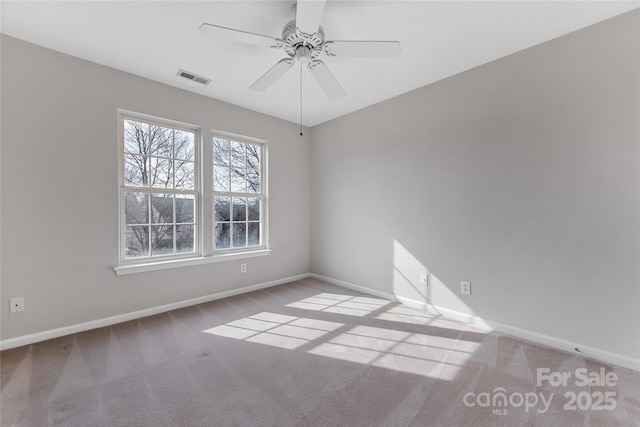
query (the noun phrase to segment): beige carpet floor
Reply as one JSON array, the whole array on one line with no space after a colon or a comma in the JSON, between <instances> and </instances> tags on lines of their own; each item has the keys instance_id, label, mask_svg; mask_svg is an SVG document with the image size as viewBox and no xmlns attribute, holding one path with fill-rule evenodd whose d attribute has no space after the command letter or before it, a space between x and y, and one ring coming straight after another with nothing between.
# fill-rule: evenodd
<instances>
[{"instance_id":1,"label":"beige carpet floor","mask_svg":"<svg viewBox=\"0 0 640 427\"><path fill-rule=\"evenodd\" d=\"M640 372L612 366L478 329L463 323L310 279L1 352L1 426L475 426L640 426ZM599 386L597 377L608 377L608 383ZM567 376L566 384L553 382ZM593 382L583 385L585 376Z\"/></svg>"}]
</instances>

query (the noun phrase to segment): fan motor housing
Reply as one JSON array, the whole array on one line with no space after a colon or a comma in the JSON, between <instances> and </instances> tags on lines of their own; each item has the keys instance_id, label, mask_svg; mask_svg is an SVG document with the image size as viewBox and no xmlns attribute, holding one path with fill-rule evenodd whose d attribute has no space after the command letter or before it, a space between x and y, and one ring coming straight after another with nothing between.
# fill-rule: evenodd
<instances>
[{"instance_id":1,"label":"fan motor housing","mask_svg":"<svg viewBox=\"0 0 640 427\"><path fill-rule=\"evenodd\" d=\"M297 29L296 20L292 20L283 27L282 36L282 40L284 40L287 46L295 48L301 45L309 46L312 49L318 48L324 41L324 32L321 26L315 34L309 34L303 33Z\"/></svg>"}]
</instances>

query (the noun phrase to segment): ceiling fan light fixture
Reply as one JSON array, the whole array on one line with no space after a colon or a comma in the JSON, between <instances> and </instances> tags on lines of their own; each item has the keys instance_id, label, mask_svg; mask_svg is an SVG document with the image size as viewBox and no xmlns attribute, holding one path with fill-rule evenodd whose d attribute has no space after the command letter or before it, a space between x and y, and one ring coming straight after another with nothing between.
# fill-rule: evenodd
<instances>
[{"instance_id":1,"label":"ceiling fan light fixture","mask_svg":"<svg viewBox=\"0 0 640 427\"><path fill-rule=\"evenodd\" d=\"M310 48L306 46L298 46L296 49L295 58L302 64L307 64L311 62L312 58L312 52Z\"/></svg>"}]
</instances>

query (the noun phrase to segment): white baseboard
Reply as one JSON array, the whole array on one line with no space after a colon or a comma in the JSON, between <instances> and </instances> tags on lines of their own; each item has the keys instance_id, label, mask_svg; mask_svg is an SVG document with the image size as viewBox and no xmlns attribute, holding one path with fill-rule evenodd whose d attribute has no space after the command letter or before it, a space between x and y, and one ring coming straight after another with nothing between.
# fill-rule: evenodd
<instances>
[{"instance_id":1,"label":"white baseboard","mask_svg":"<svg viewBox=\"0 0 640 427\"><path fill-rule=\"evenodd\" d=\"M587 358L631 369L640 372L640 359L636 359L597 348L528 330L504 324L469 314L411 299L385 292L367 288L363 286L316 274L310 274L311 277L342 287L393 301L399 302L408 306L437 313L447 318L471 324L482 329L490 330L524 340L556 349L567 353L576 354L575 348L579 349L581 355Z\"/></svg>"},{"instance_id":2,"label":"white baseboard","mask_svg":"<svg viewBox=\"0 0 640 427\"><path fill-rule=\"evenodd\" d=\"M308 276L331 284L332 284L367 294L372 296L376 296L384 299L388 299L394 301L399 301L394 295L384 292L358 285L348 282L312 273Z\"/></svg>"},{"instance_id":3,"label":"white baseboard","mask_svg":"<svg viewBox=\"0 0 640 427\"><path fill-rule=\"evenodd\" d=\"M173 310L220 299L254 291L308 278L310 274L302 274L276 280L221 292L178 302L122 314L73 325L35 333L4 340L0 340L0 350L5 350L46 340L102 327L108 326Z\"/></svg>"},{"instance_id":4,"label":"white baseboard","mask_svg":"<svg viewBox=\"0 0 640 427\"><path fill-rule=\"evenodd\" d=\"M420 301L369 288L340 280L312 273L310 277L330 283L342 287L403 304L413 308L429 311L435 314L439 314L450 319L466 323L472 324L483 329L491 330L495 329L478 317L445 308L433 305Z\"/></svg>"},{"instance_id":5,"label":"white baseboard","mask_svg":"<svg viewBox=\"0 0 640 427\"><path fill-rule=\"evenodd\" d=\"M432 305L424 302L410 299L336 279L311 273L307 273L217 293L169 304L114 316L4 340L0 340L0 350L5 350L46 340L128 321L198 304L246 293L312 277L329 283L366 294L401 303L411 307L422 309L439 314L446 318L468 323L480 328L494 331L570 353L575 354L575 348L579 349L581 354L588 358L635 370L640 372L640 360L582 344L504 324L446 308Z\"/></svg>"}]
</instances>

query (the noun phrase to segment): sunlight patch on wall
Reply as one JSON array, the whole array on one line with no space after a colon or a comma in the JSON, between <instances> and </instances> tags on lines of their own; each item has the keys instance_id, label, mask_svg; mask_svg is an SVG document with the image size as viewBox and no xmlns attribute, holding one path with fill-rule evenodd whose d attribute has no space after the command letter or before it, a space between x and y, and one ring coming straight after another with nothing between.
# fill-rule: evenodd
<instances>
[{"instance_id":1,"label":"sunlight patch on wall","mask_svg":"<svg viewBox=\"0 0 640 427\"><path fill-rule=\"evenodd\" d=\"M402 297L418 302L425 303L428 301L427 286L420 283L421 274L429 274L427 268L412 254L394 238L393 243L393 291L394 295Z\"/></svg>"},{"instance_id":2,"label":"sunlight patch on wall","mask_svg":"<svg viewBox=\"0 0 640 427\"><path fill-rule=\"evenodd\" d=\"M438 307L444 308L467 315L472 316L474 313L458 293L459 286L451 288L444 283L416 257L399 242L393 239L393 294L403 303L423 309L432 314L440 315ZM426 274L428 284L421 283L421 277Z\"/></svg>"}]
</instances>

